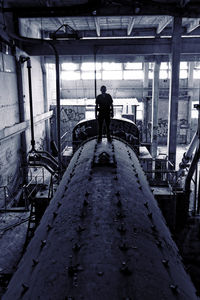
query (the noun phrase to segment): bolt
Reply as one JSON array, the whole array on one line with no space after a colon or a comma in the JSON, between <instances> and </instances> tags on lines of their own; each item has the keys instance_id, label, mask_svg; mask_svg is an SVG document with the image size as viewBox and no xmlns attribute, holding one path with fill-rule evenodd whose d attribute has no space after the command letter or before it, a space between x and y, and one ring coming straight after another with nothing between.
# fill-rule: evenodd
<instances>
[{"instance_id":1,"label":"bolt","mask_svg":"<svg viewBox=\"0 0 200 300\"><path fill-rule=\"evenodd\" d=\"M33 265L31 266L35 267L39 262L38 260L32 259Z\"/></svg>"},{"instance_id":2,"label":"bolt","mask_svg":"<svg viewBox=\"0 0 200 300\"><path fill-rule=\"evenodd\" d=\"M46 240L41 240L41 244L40 247L43 248L46 244Z\"/></svg>"},{"instance_id":3,"label":"bolt","mask_svg":"<svg viewBox=\"0 0 200 300\"><path fill-rule=\"evenodd\" d=\"M139 189L142 190L142 186L139 186Z\"/></svg>"}]
</instances>

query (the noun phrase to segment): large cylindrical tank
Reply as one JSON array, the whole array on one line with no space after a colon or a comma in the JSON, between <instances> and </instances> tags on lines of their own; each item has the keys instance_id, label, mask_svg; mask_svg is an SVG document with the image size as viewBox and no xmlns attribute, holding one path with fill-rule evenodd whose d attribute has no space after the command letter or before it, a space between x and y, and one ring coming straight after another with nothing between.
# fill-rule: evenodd
<instances>
[{"instance_id":1,"label":"large cylindrical tank","mask_svg":"<svg viewBox=\"0 0 200 300\"><path fill-rule=\"evenodd\" d=\"M122 141L115 139L109 144L105 138L99 145L94 138L81 146L75 153L65 174L30 243L13 277L3 298L5 300L16 299L33 299L57 300L72 299L105 300L131 299L138 300L170 300L174 299L187 300L197 299L193 285L183 266L177 247L172 238L150 189L148 183L134 151Z\"/></svg>"}]
</instances>

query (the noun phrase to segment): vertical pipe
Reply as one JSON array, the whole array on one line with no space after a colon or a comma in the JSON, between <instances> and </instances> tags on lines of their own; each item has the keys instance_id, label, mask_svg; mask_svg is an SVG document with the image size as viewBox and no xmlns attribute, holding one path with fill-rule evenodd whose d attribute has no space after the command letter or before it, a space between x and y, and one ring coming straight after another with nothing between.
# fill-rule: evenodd
<instances>
[{"instance_id":1,"label":"vertical pipe","mask_svg":"<svg viewBox=\"0 0 200 300\"><path fill-rule=\"evenodd\" d=\"M20 123L25 121L24 101L23 93L23 89L22 70L22 66L21 64L22 62L16 58L15 59L16 66L17 80L17 90L18 94L19 112L19 121ZM20 145L21 151L21 156L22 168L22 172L23 184L27 183L28 174L27 157L27 153L26 136L25 131L20 134L20 139L21 147Z\"/></svg>"},{"instance_id":2,"label":"vertical pipe","mask_svg":"<svg viewBox=\"0 0 200 300\"><path fill-rule=\"evenodd\" d=\"M95 100L97 96L97 83L96 68L96 46L94 49L94 82L95 96Z\"/></svg>"},{"instance_id":3,"label":"vertical pipe","mask_svg":"<svg viewBox=\"0 0 200 300\"><path fill-rule=\"evenodd\" d=\"M57 116L57 138L58 156L58 166L59 182L61 178L62 168L61 149L61 133L60 116L61 116L60 111L60 72L59 59L59 55L57 50L54 44L50 43L49 44L53 50L55 55L56 71L56 98L57 110L56 108Z\"/></svg>"},{"instance_id":4,"label":"vertical pipe","mask_svg":"<svg viewBox=\"0 0 200 300\"><path fill-rule=\"evenodd\" d=\"M159 92L159 79L160 63L159 59L156 59L154 65L153 83L152 92L152 125L151 144L152 142L151 149L151 154L153 159L155 159L157 155L157 150L158 142L157 138L158 130L158 110Z\"/></svg>"},{"instance_id":5,"label":"vertical pipe","mask_svg":"<svg viewBox=\"0 0 200 300\"><path fill-rule=\"evenodd\" d=\"M189 62L188 79L188 85L189 91L188 96L189 94L188 101L188 113L187 117L188 121L188 126L187 139L187 143L190 143L192 137L192 133L190 127L191 129L191 116L192 102L194 98L193 86L194 82L193 78L194 68L194 62Z\"/></svg>"},{"instance_id":6,"label":"vertical pipe","mask_svg":"<svg viewBox=\"0 0 200 300\"><path fill-rule=\"evenodd\" d=\"M143 90L143 129L142 138L143 142L148 142L148 137L147 139L148 131L147 125L148 123L148 96L149 74L149 64L150 63L146 62L144 64L144 73Z\"/></svg>"},{"instance_id":7,"label":"vertical pipe","mask_svg":"<svg viewBox=\"0 0 200 300\"><path fill-rule=\"evenodd\" d=\"M30 113L31 129L31 144L32 148L31 151L34 151L35 149L35 144L34 133L34 129L33 112L33 108L32 91L32 86L31 69L31 62L30 58L28 58L27 63L28 75L29 91L29 97Z\"/></svg>"},{"instance_id":8,"label":"vertical pipe","mask_svg":"<svg viewBox=\"0 0 200 300\"><path fill-rule=\"evenodd\" d=\"M177 135L177 131L178 109L179 87L179 79L180 63L181 41L181 33L182 19L179 17L174 17L173 28L172 42L171 49L171 70L170 93L169 106L168 129L168 157L173 166L169 166L169 168L174 169L175 169L176 165L176 153Z\"/></svg>"}]
</instances>

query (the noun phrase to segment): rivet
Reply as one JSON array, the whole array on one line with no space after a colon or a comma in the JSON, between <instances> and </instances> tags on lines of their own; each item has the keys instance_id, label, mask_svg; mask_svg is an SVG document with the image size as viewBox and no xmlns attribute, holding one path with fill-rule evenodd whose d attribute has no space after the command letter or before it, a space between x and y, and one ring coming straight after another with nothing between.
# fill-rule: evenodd
<instances>
[{"instance_id":1,"label":"rivet","mask_svg":"<svg viewBox=\"0 0 200 300\"><path fill-rule=\"evenodd\" d=\"M58 214L57 212L54 212L53 215L54 218L56 218Z\"/></svg>"},{"instance_id":2,"label":"rivet","mask_svg":"<svg viewBox=\"0 0 200 300\"><path fill-rule=\"evenodd\" d=\"M87 191L86 190L85 197L88 197L90 193Z\"/></svg>"},{"instance_id":3,"label":"rivet","mask_svg":"<svg viewBox=\"0 0 200 300\"><path fill-rule=\"evenodd\" d=\"M138 178L138 173L136 173L135 176L136 177Z\"/></svg>"},{"instance_id":4,"label":"rivet","mask_svg":"<svg viewBox=\"0 0 200 300\"><path fill-rule=\"evenodd\" d=\"M40 262L38 260L32 259L33 265L32 264L33 268L35 266Z\"/></svg>"},{"instance_id":5,"label":"rivet","mask_svg":"<svg viewBox=\"0 0 200 300\"><path fill-rule=\"evenodd\" d=\"M119 245L120 250L125 251L126 251L130 248L128 246L125 242Z\"/></svg>"},{"instance_id":6,"label":"rivet","mask_svg":"<svg viewBox=\"0 0 200 300\"><path fill-rule=\"evenodd\" d=\"M169 267L169 260L163 259L162 262L165 267Z\"/></svg>"},{"instance_id":7,"label":"rivet","mask_svg":"<svg viewBox=\"0 0 200 300\"><path fill-rule=\"evenodd\" d=\"M122 267L120 268L120 272L124 275L130 276L132 273L132 272L129 268L126 262L122 262Z\"/></svg>"},{"instance_id":8,"label":"rivet","mask_svg":"<svg viewBox=\"0 0 200 300\"><path fill-rule=\"evenodd\" d=\"M122 224L117 228L120 233L124 234L126 232L126 228L125 228L124 224Z\"/></svg>"},{"instance_id":9,"label":"rivet","mask_svg":"<svg viewBox=\"0 0 200 300\"><path fill-rule=\"evenodd\" d=\"M142 186L139 186L139 189L142 190Z\"/></svg>"},{"instance_id":10,"label":"rivet","mask_svg":"<svg viewBox=\"0 0 200 300\"><path fill-rule=\"evenodd\" d=\"M98 274L98 276L103 276L104 274L104 272L100 271L96 274Z\"/></svg>"},{"instance_id":11,"label":"rivet","mask_svg":"<svg viewBox=\"0 0 200 300\"><path fill-rule=\"evenodd\" d=\"M120 196L120 192L118 190L115 194L116 196Z\"/></svg>"},{"instance_id":12,"label":"rivet","mask_svg":"<svg viewBox=\"0 0 200 300\"><path fill-rule=\"evenodd\" d=\"M58 202L57 205L59 207L63 204L60 202Z\"/></svg>"},{"instance_id":13,"label":"rivet","mask_svg":"<svg viewBox=\"0 0 200 300\"><path fill-rule=\"evenodd\" d=\"M176 285L171 284L170 287L174 293L178 293L178 286Z\"/></svg>"},{"instance_id":14,"label":"rivet","mask_svg":"<svg viewBox=\"0 0 200 300\"><path fill-rule=\"evenodd\" d=\"M117 205L119 207L123 206L122 205L121 200L118 200Z\"/></svg>"},{"instance_id":15,"label":"rivet","mask_svg":"<svg viewBox=\"0 0 200 300\"><path fill-rule=\"evenodd\" d=\"M86 206L90 203L85 199L83 203L84 206Z\"/></svg>"},{"instance_id":16,"label":"rivet","mask_svg":"<svg viewBox=\"0 0 200 300\"><path fill-rule=\"evenodd\" d=\"M115 175L114 180L116 180L117 182L118 178L117 175L116 177Z\"/></svg>"},{"instance_id":17,"label":"rivet","mask_svg":"<svg viewBox=\"0 0 200 300\"><path fill-rule=\"evenodd\" d=\"M80 233L85 230L85 228L80 226L80 224L77 229L77 232Z\"/></svg>"},{"instance_id":18,"label":"rivet","mask_svg":"<svg viewBox=\"0 0 200 300\"><path fill-rule=\"evenodd\" d=\"M29 288L29 286L27 284L23 283L22 282L22 286L25 293Z\"/></svg>"},{"instance_id":19,"label":"rivet","mask_svg":"<svg viewBox=\"0 0 200 300\"><path fill-rule=\"evenodd\" d=\"M157 241L156 243L159 248L162 248L162 242L161 241Z\"/></svg>"},{"instance_id":20,"label":"rivet","mask_svg":"<svg viewBox=\"0 0 200 300\"><path fill-rule=\"evenodd\" d=\"M151 228L153 231L156 231L156 226L154 225L152 225Z\"/></svg>"},{"instance_id":21,"label":"rivet","mask_svg":"<svg viewBox=\"0 0 200 300\"><path fill-rule=\"evenodd\" d=\"M49 223L47 226L48 231L52 229L53 228Z\"/></svg>"},{"instance_id":22,"label":"rivet","mask_svg":"<svg viewBox=\"0 0 200 300\"><path fill-rule=\"evenodd\" d=\"M41 244L40 247L43 248L46 244L46 240L41 240Z\"/></svg>"},{"instance_id":23,"label":"rivet","mask_svg":"<svg viewBox=\"0 0 200 300\"><path fill-rule=\"evenodd\" d=\"M73 247L72 246L73 251L78 252L79 251L81 247L80 244L75 243Z\"/></svg>"}]
</instances>

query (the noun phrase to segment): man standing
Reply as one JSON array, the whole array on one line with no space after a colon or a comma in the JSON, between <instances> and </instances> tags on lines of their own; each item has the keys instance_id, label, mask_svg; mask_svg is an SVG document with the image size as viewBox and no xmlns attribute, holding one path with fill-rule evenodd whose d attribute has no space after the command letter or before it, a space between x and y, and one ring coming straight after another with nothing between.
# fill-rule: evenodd
<instances>
[{"instance_id":1,"label":"man standing","mask_svg":"<svg viewBox=\"0 0 200 300\"><path fill-rule=\"evenodd\" d=\"M111 141L110 132L110 118L113 118L113 101L111 95L106 93L106 86L101 86L101 94L97 96L96 100L95 113L95 117L98 121L98 141L101 141L102 139L102 130L104 119L106 124L107 137L108 141Z\"/></svg>"}]
</instances>

